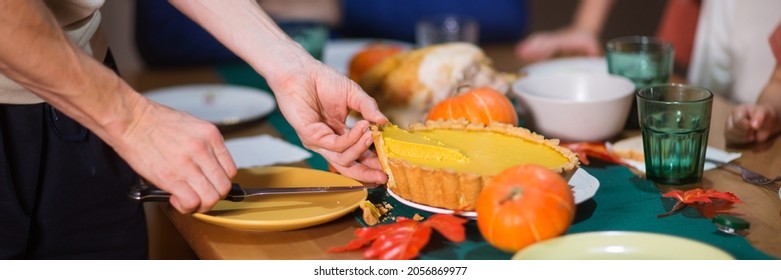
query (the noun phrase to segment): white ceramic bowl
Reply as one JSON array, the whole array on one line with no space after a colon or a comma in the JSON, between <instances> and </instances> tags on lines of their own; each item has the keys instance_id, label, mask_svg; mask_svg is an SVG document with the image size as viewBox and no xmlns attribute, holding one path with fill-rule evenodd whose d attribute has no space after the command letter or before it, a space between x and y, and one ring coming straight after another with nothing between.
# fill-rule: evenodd
<instances>
[{"instance_id":1,"label":"white ceramic bowl","mask_svg":"<svg viewBox=\"0 0 781 280\"><path fill-rule=\"evenodd\" d=\"M591 142L608 140L621 132L627 120L628 114L633 103L633 94L635 87L631 81L623 77L601 73L551 73L549 74L531 75L520 79L513 84L512 90L519 107L519 111L527 126L534 131L548 138L556 138L566 141L578 142L583 141Z\"/></svg>"}]
</instances>

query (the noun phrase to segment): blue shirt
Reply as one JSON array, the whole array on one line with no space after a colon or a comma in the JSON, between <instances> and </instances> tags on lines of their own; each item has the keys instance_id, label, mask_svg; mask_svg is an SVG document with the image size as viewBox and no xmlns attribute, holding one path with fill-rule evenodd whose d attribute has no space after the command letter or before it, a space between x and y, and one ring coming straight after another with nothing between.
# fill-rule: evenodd
<instances>
[{"instance_id":1,"label":"blue shirt","mask_svg":"<svg viewBox=\"0 0 781 280\"><path fill-rule=\"evenodd\" d=\"M341 27L336 30L341 36L350 37L383 38L414 42L415 37L414 30L417 19L430 15L455 14L469 16L477 20L479 24L480 42L514 42L519 40L526 34L528 22L528 8L526 0L365 0L343 0L343 22Z\"/></svg>"},{"instance_id":2,"label":"blue shirt","mask_svg":"<svg viewBox=\"0 0 781 280\"><path fill-rule=\"evenodd\" d=\"M515 42L524 36L527 28L527 0L343 0L343 24L334 30L334 37L383 38L414 42L414 27L418 18L429 15L448 14L468 15L479 22L480 42ZM137 2L136 11L136 42L140 55L148 65L157 67L198 65L239 61L238 57L226 48L208 33L164 0L146 0Z\"/></svg>"}]
</instances>

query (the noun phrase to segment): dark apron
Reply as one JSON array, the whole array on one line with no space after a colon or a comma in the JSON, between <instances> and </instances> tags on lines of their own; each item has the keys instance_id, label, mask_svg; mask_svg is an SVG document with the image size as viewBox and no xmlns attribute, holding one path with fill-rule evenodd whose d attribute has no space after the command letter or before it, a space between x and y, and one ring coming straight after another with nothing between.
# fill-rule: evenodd
<instances>
[{"instance_id":1,"label":"dark apron","mask_svg":"<svg viewBox=\"0 0 781 280\"><path fill-rule=\"evenodd\" d=\"M129 187L138 181L138 176L114 151L91 132L46 103L26 105L0 104L0 259L148 259L147 231L142 205L128 200L126 196ZM115 68L109 51L106 61L107 66Z\"/></svg>"}]
</instances>

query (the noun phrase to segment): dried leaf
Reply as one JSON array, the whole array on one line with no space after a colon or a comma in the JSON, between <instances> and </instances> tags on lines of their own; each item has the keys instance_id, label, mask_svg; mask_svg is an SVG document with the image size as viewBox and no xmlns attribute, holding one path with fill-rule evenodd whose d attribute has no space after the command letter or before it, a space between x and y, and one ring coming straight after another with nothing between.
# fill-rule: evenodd
<instances>
[{"instance_id":1,"label":"dried leaf","mask_svg":"<svg viewBox=\"0 0 781 280\"><path fill-rule=\"evenodd\" d=\"M391 259L412 259L418 256L419 252L428 243L433 228L449 240L455 242L462 242L465 238L464 219L450 215L436 214L421 222L397 216L397 222L390 224L383 224L372 227L361 228L354 232L357 237L344 246L334 246L327 251L332 253L358 250L369 244L369 248L364 252L364 258L373 258L386 260Z\"/></svg>"},{"instance_id":2,"label":"dried leaf","mask_svg":"<svg viewBox=\"0 0 781 280\"><path fill-rule=\"evenodd\" d=\"M710 203L712 198L714 198L729 201L735 203L742 203L742 201L734 194L730 192L722 192L712 189L704 190L697 188L698 189L687 190L689 191L673 190L668 192L662 195L665 197L673 198L681 202L689 204L697 202Z\"/></svg>"},{"instance_id":3,"label":"dried leaf","mask_svg":"<svg viewBox=\"0 0 781 280\"><path fill-rule=\"evenodd\" d=\"M435 215L423 222L433 228L447 239L450 241L458 243L465 241L465 231L463 225L467 222L465 219L461 218L451 215Z\"/></svg>"},{"instance_id":4,"label":"dried leaf","mask_svg":"<svg viewBox=\"0 0 781 280\"><path fill-rule=\"evenodd\" d=\"M579 161L586 165L590 163L588 159L589 157L598 159L618 164L624 164L623 160L611 153L603 142L577 142L573 143L563 143L560 145L569 149L575 153L578 157Z\"/></svg>"},{"instance_id":5,"label":"dried leaf","mask_svg":"<svg viewBox=\"0 0 781 280\"><path fill-rule=\"evenodd\" d=\"M705 190L697 188L695 189L685 191L677 190L673 190L663 194L662 197L672 198L678 201L671 210L665 213L657 215L658 218L665 217L671 215L687 206L697 207L698 211L706 217L723 211L730 207L734 203L742 203L742 201L734 194L730 192L722 192L711 189ZM719 200L715 204L713 199ZM718 207L714 209L714 205L718 205Z\"/></svg>"},{"instance_id":6,"label":"dried leaf","mask_svg":"<svg viewBox=\"0 0 781 280\"><path fill-rule=\"evenodd\" d=\"M388 260L405 260L414 258L418 255L420 250L428 243L431 232L431 228L413 220L404 220L392 225L393 229L385 232L377 237L371 245L364 253L364 258Z\"/></svg>"},{"instance_id":7,"label":"dried leaf","mask_svg":"<svg viewBox=\"0 0 781 280\"><path fill-rule=\"evenodd\" d=\"M359 206L362 211L362 217L365 223L370 226L377 224L380 220L381 214L379 210L371 201L365 200Z\"/></svg>"}]
</instances>

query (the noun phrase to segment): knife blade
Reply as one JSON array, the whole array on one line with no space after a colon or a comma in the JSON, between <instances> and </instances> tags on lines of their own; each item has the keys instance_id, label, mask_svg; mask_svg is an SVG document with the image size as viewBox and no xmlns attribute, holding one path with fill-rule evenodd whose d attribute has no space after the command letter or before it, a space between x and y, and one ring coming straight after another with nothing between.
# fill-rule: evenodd
<instances>
[{"instance_id":1,"label":"knife blade","mask_svg":"<svg viewBox=\"0 0 781 280\"><path fill-rule=\"evenodd\" d=\"M223 200L239 202L249 197L267 195L299 194L304 193L319 193L342 192L375 189L383 184L368 184L360 185L338 186L299 187L279 187L257 188L243 188L237 183L233 183L229 192ZM138 184L131 187L128 196L130 199L138 202L168 202L171 196L170 193L150 184Z\"/></svg>"}]
</instances>

